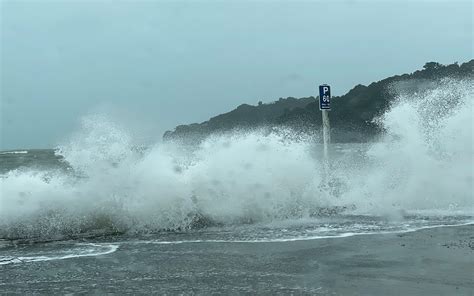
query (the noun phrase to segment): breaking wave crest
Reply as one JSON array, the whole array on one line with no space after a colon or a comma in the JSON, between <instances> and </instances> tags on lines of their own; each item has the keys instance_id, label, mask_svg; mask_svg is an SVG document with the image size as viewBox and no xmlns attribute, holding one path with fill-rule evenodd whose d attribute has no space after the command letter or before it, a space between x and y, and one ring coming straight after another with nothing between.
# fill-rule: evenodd
<instances>
[{"instance_id":1,"label":"breaking wave crest","mask_svg":"<svg viewBox=\"0 0 474 296\"><path fill-rule=\"evenodd\" d=\"M49 238L69 236L75 237L85 233L145 233L163 230L181 230L212 225L224 225L314 218L336 214L364 214L384 216L399 219L406 213L416 212L473 215L473 81L447 81L442 85L415 95L400 95L390 110L377 120L386 133L377 143L360 145L332 145L330 170L326 171L322 163L321 146L313 135L293 137L290 130L283 129L273 133L261 131L237 132L211 137L193 149L172 143L161 143L145 149L136 149L132 136L103 116L90 116L83 119L81 130L56 151L72 169L68 172L53 170L13 170L0 179L1 190L0 205L0 238Z\"/></svg>"},{"instance_id":2,"label":"breaking wave crest","mask_svg":"<svg viewBox=\"0 0 474 296\"><path fill-rule=\"evenodd\" d=\"M0 155L15 154L27 154L28 152L29 151L21 150L19 151L8 151L0 152Z\"/></svg>"}]
</instances>

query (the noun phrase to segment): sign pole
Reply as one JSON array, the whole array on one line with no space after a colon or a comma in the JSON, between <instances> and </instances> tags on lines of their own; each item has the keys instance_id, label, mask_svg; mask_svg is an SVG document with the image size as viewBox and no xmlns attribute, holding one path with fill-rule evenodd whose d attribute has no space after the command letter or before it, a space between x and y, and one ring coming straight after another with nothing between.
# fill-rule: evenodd
<instances>
[{"instance_id":1,"label":"sign pole","mask_svg":"<svg viewBox=\"0 0 474 296\"><path fill-rule=\"evenodd\" d=\"M328 147L330 143L330 127L329 114L328 110L322 110L322 122L323 132L324 152L324 156L327 161L328 158Z\"/></svg>"},{"instance_id":2,"label":"sign pole","mask_svg":"<svg viewBox=\"0 0 474 296\"><path fill-rule=\"evenodd\" d=\"M330 173L329 153L330 133L330 123L329 119L330 103L331 94L330 85L324 84L319 86L319 107L322 113L322 121L324 153L323 165L324 173L321 180L322 184L322 189L326 191L330 189L329 187Z\"/></svg>"},{"instance_id":3,"label":"sign pole","mask_svg":"<svg viewBox=\"0 0 474 296\"><path fill-rule=\"evenodd\" d=\"M319 106L322 113L322 121L323 135L324 153L324 157L327 163L329 157L328 152L328 148L330 141L330 123L329 119L330 103L331 93L330 86L326 84L319 86Z\"/></svg>"}]
</instances>

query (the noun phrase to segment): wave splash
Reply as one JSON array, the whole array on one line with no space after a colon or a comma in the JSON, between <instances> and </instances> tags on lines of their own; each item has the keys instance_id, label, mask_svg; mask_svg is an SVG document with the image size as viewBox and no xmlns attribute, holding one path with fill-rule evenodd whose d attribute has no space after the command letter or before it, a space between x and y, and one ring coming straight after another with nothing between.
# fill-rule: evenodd
<instances>
[{"instance_id":1,"label":"wave splash","mask_svg":"<svg viewBox=\"0 0 474 296\"><path fill-rule=\"evenodd\" d=\"M446 81L442 85L415 95L399 95L392 108L376 121L387 132L379 142L368 145L332 145L331 173L325 173L321 161L321 147L313 135L293 137L290 130L283 129L271 134L262 131L236 132L209 138L193 150L171 143L157 144L142 151L134 148L132 136L103 116L90 116L83 119L82 129L57 151L72 169L70 174L56 171L14 170L1 179L0 216L0 238L42 238L62 236L76 236L86 232L143 233L164 230L181 230L211 225L222 225L277 221L289 219L305 219L335 214L362 214L379 215L400 219L406 213L416 211L454 214L473 215L473 99L473 81ZM446 106L448 95L452 106Z\"/></svg>"}]
</instances>

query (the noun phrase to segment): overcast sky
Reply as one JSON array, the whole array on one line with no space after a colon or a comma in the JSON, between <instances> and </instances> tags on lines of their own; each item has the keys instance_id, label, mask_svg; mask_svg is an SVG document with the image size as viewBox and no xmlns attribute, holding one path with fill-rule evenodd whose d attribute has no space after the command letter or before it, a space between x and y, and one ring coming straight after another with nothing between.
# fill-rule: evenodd
<instances>
[{"instance_id":1,"label":"overcast sky","mask_svg":"<svg viewBox=\"0 0 474 296\"><path fill-rule=\"evenodd\" d=\"M260 100L268 102L289 96L299 97L315 95L317 84L326 83L332 84L334 96L343 94L358 83L366 84L396 74L411 72L422 67L426 61L437 61L443 63L464 62L472 58L472 3L449 1L224 1L107 1L103 0L51 1L1 1L1 60L0 149L53 147L73 132L82 116L93 113L104 113L121 124L129 127L140 140L160 140L164 131L180 124L205 121L210 117L230 110L242 103L256 104Z\"/></svg>"}]
</instances>

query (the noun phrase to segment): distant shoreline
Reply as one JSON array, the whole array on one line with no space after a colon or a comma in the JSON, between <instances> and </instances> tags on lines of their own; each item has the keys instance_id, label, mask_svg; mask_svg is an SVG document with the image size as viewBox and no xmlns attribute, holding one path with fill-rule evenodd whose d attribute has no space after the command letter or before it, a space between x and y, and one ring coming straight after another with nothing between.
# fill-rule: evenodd
<instances>
[{"instance_id":1,"label":"distant shoreline","mask_svg":"<svg viewBox=\"0 0 474 296\"><path fill-rule=\"evenodd\" d=\"M427 62L421 69L409 74L395 75L367 85L358 84L345 94L341 96L335 96L331 98L331 116L332 141L340 143L363 143L368 142L382 134L384 130L374 121L389 110L396 97L401 94L409 96L442 86L450 85L451 80L473 80L472 69L474 65L474 59L461 64L456 63L447 65L443 65L436 62ZM268 127L282 127L291 128L296 132L310 132L321 127L321 117L318 100L315 96L299 98L292 97L282 98L270 103L259 102L255 105L243 104L228 112L217 115L204 122L179 125L172 130L164 132L163 139L191 144L199 143L212 135L241 130L249 130Z\"/></svg>"}]
</instances>

